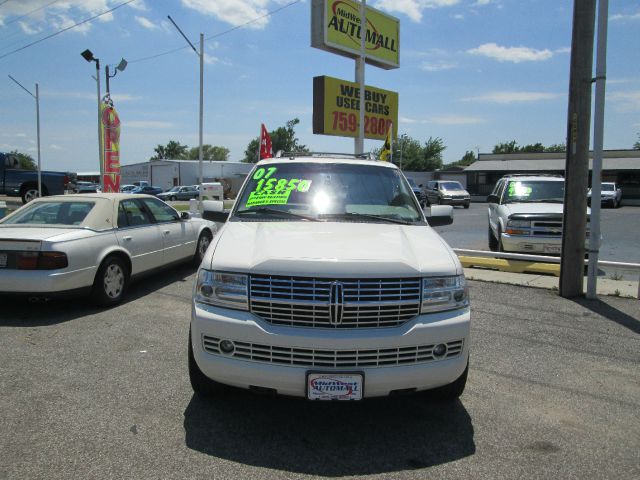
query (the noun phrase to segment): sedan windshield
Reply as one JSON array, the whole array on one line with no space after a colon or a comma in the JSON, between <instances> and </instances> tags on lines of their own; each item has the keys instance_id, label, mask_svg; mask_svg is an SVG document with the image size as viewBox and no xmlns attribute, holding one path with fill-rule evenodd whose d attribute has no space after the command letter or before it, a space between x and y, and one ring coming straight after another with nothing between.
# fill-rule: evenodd
<instances>
[{"instance_id":1,"label":"sedan windshield","mask_svg":"<svg viewBox=\"0 0 640 480\"><path fill-rule=\"evenodd\" d=\"M398 170L384 166L348 164L344 163L274 163L255 168L236 203L235 219L245 221L311 221L365 222L378 223L408 223L423 222L423 217L415 201L413 193L403 176Z\"/></svg>"},{"instance_id":2,"label":"sedan windshield","mask_svg":"<svg viewBox=\"0 0 640 480\"><path fill-rule=\"evenodd\" d=\"M505 203L547 202L550 203L563 203L564 197L564 182L560 181L510 181L505 192Z\"/></svg>"},{"instance_id":3,"label":"sedan windshield","mask_svg":"<svg viewBox=\"0 0 640 480\"><path fill-rule=\"evenodd\" d=\"M463 189L462 185L458 182L442 182L441 181L440 186L442 190L463 190Z\"/></svg>"}]
</instances>

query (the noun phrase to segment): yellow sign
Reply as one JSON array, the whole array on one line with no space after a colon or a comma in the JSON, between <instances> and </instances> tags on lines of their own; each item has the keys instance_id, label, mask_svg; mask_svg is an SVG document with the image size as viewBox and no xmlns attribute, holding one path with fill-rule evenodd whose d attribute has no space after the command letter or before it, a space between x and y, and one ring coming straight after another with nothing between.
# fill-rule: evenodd
<instances>
[{"instance_id":1,"label":"yellow sign","mask_svg":"<svg viewBox=\"0 0 640 480\"><path fill-rule=\"evenodd\" d=\"M105 103L101 103L101 130L103 150L103 176L102 180L103 188L103 192L119 192L120 186L120 160L119 156L120 146L120 119L115 109L112 105Z\"/></svg>"},{"instance_id":2,"label":"yellow sign","mask_svg":"<svg viewBox=\"0 0 640 480\"><path fill-rule=\"evenodd\" d=\"M314 77L313 96L313 134L320 134L351 137L357 137L359 128L360 90L357 83L347 81L325 76ZM373 87L365 86L365 122L364 126L365 138L384 140L391 125L393 138L397 138L398 112L398 93Z\"/></svg>"},{"instance_id":3,"label":"yellow sign","mask_svg":"<svg viewBox=\"0 0 640 480\"><path fill-rule=\"evenodd\" d=\"M313 0L312 7L312 33L311 46L356 59L360 55L361 33L360 2L351 0ZM399 20L376 9L366 6L365 53L366 62L385 69L399 68L400 33Z\"/></svg>"}]
</instances>

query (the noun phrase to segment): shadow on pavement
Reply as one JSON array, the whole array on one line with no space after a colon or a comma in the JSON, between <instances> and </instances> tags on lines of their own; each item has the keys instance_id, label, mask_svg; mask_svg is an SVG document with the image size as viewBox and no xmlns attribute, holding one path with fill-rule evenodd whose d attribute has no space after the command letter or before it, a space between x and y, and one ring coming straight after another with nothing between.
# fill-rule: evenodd
<instances>
[{"instance_id":1,"label":"shadow on pavement","mask_svg":"<svg viewBox=\"0 0 640 480\"><path fill-rule=\"evenodd\" d=\"M52 325L69 321L86 316L107 312L110 308L103 308L93 305L91 298L87 296L79 295L71 297L46 299L35 302L29 301L28 296L3 295L0 299L1 309L0 326L13 327L32 327ZM140 277L130 284L124 300L121 305L125 305L170 285L176 282L185 281L195 272L196 267L189 263L184 263L169 269Z\"/></svg>"},{"instance_id":2,"label":"shadow on pavement","mask_svg":"<svg viewBox=\"0 0 640 480\"><path fill-rule=\"evenodd\" d=\"M578 304L591 311L628 329L637 334L640 334L640 318L635 318L628 314L601 300L593 300L581 298L573 300Z\"/></svg>"},{"instance_id":3,"label":"shadow on pavement","mask_svg":"<svg viewBox=\"0 0 640 480\"><path fill-rule=\"evenodd\" d=\"M217 399L206 400L194 395L184 413L184 424L187 447L211 456L249 465L291 472L325 476L362 475L420 469L460 459L475 454L474 431L470 416L460 400L449 404L437 402L422 394L369 400L358 403L317 403L295 398L262 396L231 388Z\"/></svg>"}]
</instances>

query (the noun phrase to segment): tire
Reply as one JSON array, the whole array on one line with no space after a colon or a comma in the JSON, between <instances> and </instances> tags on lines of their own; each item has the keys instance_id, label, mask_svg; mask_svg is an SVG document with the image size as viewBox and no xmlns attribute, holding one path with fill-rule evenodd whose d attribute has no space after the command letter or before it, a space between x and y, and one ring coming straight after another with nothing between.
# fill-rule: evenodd
<instances>
[{"instance_id":1,"label":"tire","mask_svg":"<svg viewBox=\"0 0 640 480\"><path fill-rule=\"evenodd\" d=\"M169 196L169 201L176 201L176 197L175 196L171 196L170 198Z\"/></svg>"},{"instance_id":2,"label":"tire","mask_svg":"<svg viewBox=\"0 0 640 480\"><path fill-rule=\"evenodd\" d=\"M503 252L505 251L503 245L501 238L501 229L499 226L498 231L498 236L497 240L498 244L498 252Z\"/></svg>"},{"instance_id":3,"label":"tire","mask_svg":"<svg viewBox=\"0 0 640 480\"><path fill-rule=\"evenodd\" d=\"M203 398L210 398L216 396L218 396L225 391L227 387L208 378L199 368L195 360L192 344L191 329L189 331L188 354L188 367L190 383L195 394Z\"/></svg>"},{"instance_id":4,"label":"tire","mask_svg":"<svg viewBox=\"0 0 640 480\"><path fill-rule=\"evenodd\" d=\"M495 237L492 231L490 225L488 228L488 245L490 250L493 251L498 251L499 245L498 246L498 241Z\"/></svg>"},{"instance_id":5,"label":"tire","mask_svg":"<svg viewBox=\"0 0 640 480\"><path fill-rule=\"evenodd\" d=\"M196 249L193 260L195 265L200 265L212 240L212 235L208 230L204 230L200 235L197 242Z\"/></svg>"},{"instance_id":6,"label":"tire","mask_svg":"<svg viewBox=\"0 0 640 480\"><path fill-rule=\"evenodd\" d=\"M465 203L464 206L465 209L469 209L470 205L469 203Z\"/></svg>"},{"instance_id":7,"label":"tire","mask_svg":"<svg viewBox=\"0 0 640 480\"><path fill-rule=\"evenodd\" d=\"M20 194L23 204L25 204L39 197L37 185L25 185L21 190ZM43 191L44 194L44 188Z\"/></svg>"},{"instance_id":8,"label":"tire","mask_svg":"<svg viewBox=\"0 0 640 480\"><path fill-rule=\"evenodd\" d=\"M442 200L439 196L437 200L437 205L442 205L443 203L442 204Z\"/></svg>"},{"instance_id":9,"label":"tire","mask_svg":"<svg viewBox=\"0 0 640 480\"><path fill-rule=\"evenodd\" d=\"M461 375L453 382L449 384L429 391L429 394L434 398L441 401L445 401L449 402L454 401L460 397L463 393L465 388L468 375L469 363L468 361L465 369Z\"/></svg>"},{"instance_id":10,"label":"tire","mask_svg":"<svg viewBox=\"0 0 640 480\"><path fill-rule=\"evenodd\" d=\"M99 268L94 281L92 295L96 304L107 307L114 306L121 302L123 299L129 283L129 271L124 260L116 256L108 256L102 263Z\"/></svg>"}]
</instances>

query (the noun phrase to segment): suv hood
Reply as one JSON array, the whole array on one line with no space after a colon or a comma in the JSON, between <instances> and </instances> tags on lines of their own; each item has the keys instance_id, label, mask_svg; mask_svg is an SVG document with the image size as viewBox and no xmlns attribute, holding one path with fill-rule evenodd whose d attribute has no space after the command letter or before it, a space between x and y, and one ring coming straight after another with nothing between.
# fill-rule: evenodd
<instances>
[{"instance_id":1,"label":"suv hood","mask_svg":"<svg viewBox=\"0 0 640 480\"><path fill-rule=\"evenodd\" d=\"M563 214L563 204L555 203L512 203L503 205L508 216L514 214ZM587 207L587 215L590 215L590 209Z\"/></svg>"},{"instance_id":2,"label":"suv hood","mask_svg":"<svg viewBox=\"0 0 640 480\"><path fill-rule=\"evenodd\" d=\"M406 277L426 275L454 275L463 273L456 255L432 228L425 226L410 226L387 224L320 222L227 222L209 249L203 264L217 270L278 275L313 276L335 278L349 278Z\"/></svg>"}]
</instances>

